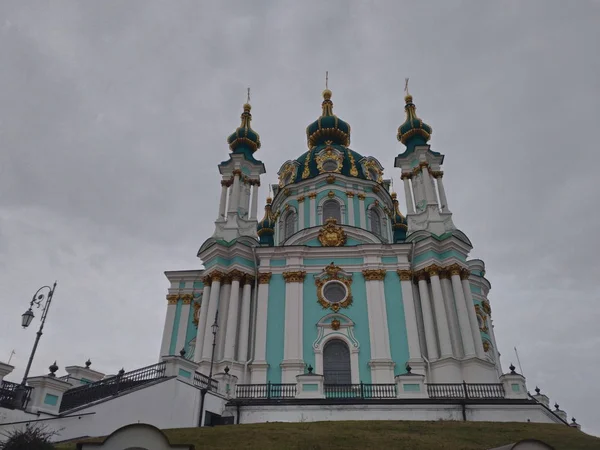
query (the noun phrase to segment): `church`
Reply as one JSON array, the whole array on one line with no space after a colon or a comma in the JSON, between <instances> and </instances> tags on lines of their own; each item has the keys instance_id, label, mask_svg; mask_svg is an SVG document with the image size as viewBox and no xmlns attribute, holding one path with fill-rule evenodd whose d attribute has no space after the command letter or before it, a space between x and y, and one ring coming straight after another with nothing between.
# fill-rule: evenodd
<instances>
[{"instance_id":1,"label":"church","mask_svg":"<svg viewBox=\"0 0 600 450\"><path fill-rule=\"evenodd\" d=\"M512 365L503 373L493 328L490 288L483 261L468 257L473 246L466 234L455 226L443 181L443 154L430 148L432 128L418 116L412 95L405 96L405 118L397 130L399 146L393 169L402 181L403 195L395 192L381 162L350 147L351 126L333 113L332 91L324 90L321 113L306 129L307 150L281 165L262 212L258 210L259 186L267 169L260 159L261 138L251 126L251 104L244 103L240 126L226 139L230 150L218 167L221 178L220 199L213 234L201 244L197 254L204 268L164 272L169 282L165 322L157 364L108 376L90 365L64 367L68 375L56 376L59 366L53 364L48 375L30 377L21 385L2 379L15 368L0 362L0 433L40 421L55 430L61 439L107 435L128 424L142 422L161 429L244 423L346 420L441 420L567 423L567 414L537 388L531 395L524 376Z\"/></svg>"},{"instance_id":2,"label":"church","mask_svg":"<svg viewBox=\"0 0 600 450\"><path fill-rule=\"evenodd\" d=\"M270 187L273 195L267 199L263 214L258 212L258 191L266 166L257 159L261 145L259 134L251 128L251 104L244 104L240 125L228 139L231 155L217 167L223 179L214 233L197 251L205 270L165 272L171 284L160 355L170 355L183 350L200 365L201 371L208 374L211 360L218 371L227 366L242 384L289 384L312 366L314 373L323 375L325 386L368 384L389 384L410 365L413 374L422 374L431 383L497 383L502 372L492 324L490 303L487 297L490 289L483 261L469 258L472 245L467 236L454 225L443 182L443 154L431 149L429 143L433 128L418 117L412 95L405 96L406 120L399 126L397 137L402 146L393 163L403 182L405 213L380 161L350 148L351 126L333 113L332 91L323 91L322 112L306 129L308 150L279 167L277 184ZM211 326L216 319L218 326L214 356Z\"/></svg>"}]
</instances>

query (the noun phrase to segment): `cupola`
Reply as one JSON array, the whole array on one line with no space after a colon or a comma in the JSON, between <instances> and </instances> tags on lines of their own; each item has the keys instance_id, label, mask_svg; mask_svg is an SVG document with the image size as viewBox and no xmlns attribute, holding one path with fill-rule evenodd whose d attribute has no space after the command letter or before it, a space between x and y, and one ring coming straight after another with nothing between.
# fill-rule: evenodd
<instances>
[{"instance_id":1,"label":"cupola","mask_svg":"<svg viewBox=\"0 0 600 450\"><path fill-rule=\"evenodd\" d=\"M397 195L394 191L391 195L393 203L394 208L391 212L390 217L393 231L394 243L404 242L405 241L408 228L407 221L406 217L402 215L399 209L399 203L397 199Z\"/></svg>"},{"instance_id":2,"label":"cupola","mask_svg":"<svg viewBox=\"0 0 600 450\"><path fill-rule=\"evenodd\" d=\"M232 152L237 153L241 153L248 152L253 153L261 147L260 138L258 134L252 129L250 124L252 117L250 112L251 110L251 105L247 102L243 107L243 112L241 116L241 125L228 137L227 141Z\"/></svg>"},{"instance_id":3,"label":"cupola","mask_svg":"<svg viewBox=\"0 0 600 450\"><path fill-rule=\"evenodd\" d=\"M271 207L272 199L267 197L265 208L265 213L263 219L260 220L257 225L257 232L259 239L261 245L272 246L274 245L274 235L276 222L276 218L272 211Z\"/></svg>"},{"instance_id":4,"label":"cupola","mask_svg":"<svg viewBox=\"0 0 600 450\"><path fill-rule=\"evenodd\" d=\"M340 145L346 147L350 145L350 125L333 114L333 103L331 100L332 92L328 89L323 90L322 115L314 122L309 125L306 130L307 135L308 147L311 148L327 143Z\"/></svg>"},{"instance_id":5,"label":"cupola","mask_svg":"<svg viewBox=\"0 0 600 450\"><path fill-rule=\"evenodd\" d=\"M416 114L416 107L413 101L412 95L409 94L405 96L405 101L406 121L398 127L397 139L410 150L417 145L425 145L430 138L432 133L432 127L422 121Z\"/></svg>"}]
</instances>

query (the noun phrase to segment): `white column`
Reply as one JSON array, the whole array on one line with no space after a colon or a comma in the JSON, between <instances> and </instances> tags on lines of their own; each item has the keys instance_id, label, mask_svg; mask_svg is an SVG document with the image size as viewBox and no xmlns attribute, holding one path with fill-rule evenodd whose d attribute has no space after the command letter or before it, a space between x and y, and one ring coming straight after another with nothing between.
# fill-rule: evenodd
<instances>
[{"instance_id":1,"label":"white column","mask_svg":"<svg viewBox=\"0 0 600 450\"><path fill-rule=\"evenodd\" d=\"M455 356L460 357L464 356L463 351L462 341L459 328L455 305L449 272L443 270L440 274L440 278L444 300L446 308L451 338L452 340L453 352Z\"/></svg>"},{"instance_id":2,"label":"white column","mask_svg":"<svg viewBox=\"0 0 600 450\"><path fill-rule=\"evenodd\" d=\"M422 355L418 335L419 335L417 318L414 301L412 283L412 273L408 270L399 270L398 272L401 282L401 287L404 310L406 328L409 354L409 359L421 359Z\"/></svg>"},{"instance_id":3,"label":"white column","mask_svg":"<svg viewBox=\"0 0 600 450\"><path fill-rule=\"evenodd\" d=\"M412 183L412 187L415 203L415 209L416 211L418 205L423 198L424 198L423 191L422 178L419 174L415 174L411 179Z\"/></svg>"},{"instance_id":4,"label":"white column","mask_svg":"<svg viewBox=\"0 0 600 450\"><path fill-rule=\"evenodd\" d=\"M437 347L433 316L427 282L427 276L423 271L418 277L419 294L421 301L421 306L423 314L423 318L425 333L427 351L429 360L434 360L439 358L439 355Z\"/></svg>"},{"instance_id":5,"label":"white column","mask_svg":"<svg viewBox=\"0 0 600 450\"><path fill-rule=\"evenodd\" d=\"M237 340L238 322L238 317L240 297L239 287L243 273L235 271L231 273L231 280L232 278L229 300L228 314L226 324L226 329L224 351L223 359L230 361L234 361Z\"/></svg>"},{"instance_id":6,"label":"white column","mask_svg":"<svg viewBox=\"0 0 600 450\"><path fill-rule=\"evenodd\" d=\"M240 199L240 178L241 172L237 169L233 171L234 175L233 185L230 191L230 196L228 209L228 213L237 213Z\"/></svg>"},{"instance_id":7,"label":"white column","mask_svg":"<svg viewBox=\"0 0 600 450\"><path fill-rule=\"evenodd\" d=\"M227 328L227 324L230 294L231 290L231 277L228 275L224 275L222 282L218 310L219 311L218 318L218 324L219 326L216 338L215 361L220 361L223 357L223 353L225 344L225 340Z\"/></svg>"},{"instance_id":8,"label":"white column","mask_svg":"<svg viewBox=\"0 0 600 450\"><path fill-rule=\"evenodd\" d=\"M309 210L310 218L310 226L312 227L316 226L316 193L311 193L310 195L309 193L310 205L310 212Z\"/></svg>"},{"instance_id":9,"label":"white column","mask_svg":"<svg viewBox=\"0 0 600 450\"><path fill-rule=\"evenodd\" d=\"M448 268L451 275L452 286L456 305L460 332L463 344L463 348L465 357L471 357L476 355L470 321L464 293L460 277L461 269L459 265L453 265Z\"/></svg>"},{"instance_id":10,"label":"white column","mask_svg":"<svg viewBox=\"0 0 600 450\"><path fill-rule=\"evenodd\" d=\"M404 185L405 199L407 207L407 214L414 214L415 210L414 209L414 204L411 191L410 183L409 179L412 177L412 173L404 173L401 175Z\"/></svg>"},{"instance_id":11,"label":"white column","mask_svg":"<svg viewBox=\"0 0 600 450\"><path fill-rule=\"evenodd\" d=\"M299 271L292 271L282 273L286 284L285 291L285 316L284 355L284 359L281 364L282 370L282 383L292 383L296 381L296 375L304 373L304 364L302 351L303 325L303 283L305 276L305 272Z\"/></svg>"},{"instance_id":12,"label":"white column","mask_svg":"<svg viewBox=\"0 0 600 450\"><path fill-rule=\"evenodd\" d=\"M221 219L225 217L226 204L227 198L227 193L229 182L228 180L222 180L221 183L222 188L221 189L221 194L219 208L219 215L217 219L217 220Z\"/></svg>"},{"instance_id":13,"label":"white column","mask_svg":"<svg viewBox=\"0 0 600 450\"><path fill-rule=\"evenodd\" d=\"M177 304L179 296L176 294L168 294L167 297L168 304L165 322L161 344L160 353L159 357L168 356L170 352L170 347L172 332L174 325L174 321L176 313Z\"/></svg>"},{"instance_id":14,"label":"white column","mask_svg":"<svg viewBox=\"0 0 600 450\"><path fill-rule=\"evenodd\" d=\"M347 221L348 225L353 226L355 226L354 204L354 194L350 192L347 192L347 197L348 205L347 212L348 210L347 217Z\"/></svg>"},{"instance_id":15,"label":"white column","mask_svg":"<svg viewBox=\"0 0 600 450\"><path fill-rule=\"evenodd\" d=\"M210 278L206 276L203 280L204 285L201 305L196 338L196 343L194 359L195 362L199 362L202 357L203 345L204 340L204 336L206 328L209 305L210 293Z\"/></svg>"},{"instance_id":16,"label":"white column","mask_svg":"<svg viewBox=\"0 0 600 450\"><path fill-rule=\"evenodd\" d=\"M181 296L182 304L180 314L178 330L177 335L177 340L175 349L175 353L178 355L181 349L186 347L186 338L188 323L191 308L192 294L185 294ZM189 358L191 355L185 355Z\"/></svg>"},{"instance_id":17,"label":"white column","mask_svg":"<svg viewBox=\"0 0 600 450\"><path fill-rule=\"evenodd\" d=\"M421 168L421 172L423 179L424 191L427 204L437 204L437 200L435 194L433 190L433 186L430 173L429 172L429 168L427 164L422 164Z\"/></svg>"},{"instance_id":18,"label":"white column","mask_svg":"<svg viewBox=\"0 0 600 450\"><path fill-rule=\"evenodd\" d=\"M439 277L439 267L432 265L426 269L429 275L432 289L434 310L439 340L441 357L444 358L453 356L452 346L446 311L444 303L442 289Z\"/></svg>"},{"instance_id":19,"label":"white column","mask_svg":"<svg viewBox=\"0 0 600 450\"><path fill-rule=\"evenodd\" d=\"M305 198L303 194L301 197L298 197L298 221L299 221L297 229L299 231L305 228L305 209L304 204Z\"/></svg>"},{"instance_id":20,"label":"white column","mask_svg":"<svg viewBox=\"0 0 600 450\"><path fill-rule=\"evenodd\" d=\"M442 181L443 173L444 172L440 171L436 173L436 177L438 189L439 196L441 205L440 206L441 211L448 213L450 212L450 211L448 207L447 199L444 186Z\"/></svg>"},{"instance_id":21,"label":"white column","mask_svg":"<svg viewBox=\"0 0 600 450\"><path fill-rule=\"evenodd\" d=\"M258 198L258 193L259 181L257 180L253 180L252 187L252 197L251 204L250 219L252 220L256 220L257 216Z\"/></svg>"},{"instance_id":22,"label":"white column","mask_svg":"<svg viewBox=\"0 0 600 450\"><path fill-rule=\"evenodd\" d=\"M254 356L251 366L251 384L263 384L267 382L266 378L268 365L266 361L267 316L268 312L269 290L269 284L272 274L270 272L259 274L259 282L257 298L255 325Z\"/></svg>"},{"instance_id":23,"label":"white column","mask_svg":"<svg viewBox=\"0 0 600 450\"><path fill-rule=\"evenodd\" d=\"M210 299L208 305L206 324L204 331L202 358L210 359L211 357L213 340L213 336L211 327L214 321L218 306L221 287L221 281L224 274L214 272L211 276Z\"/></svg>"},{"instance_id":24,"label":"white column","mask_svg":"<svg viewBox=\"0 0 600 450\"><path fill-rule=\"evenodd\" d=\"M366 229L366 221L365 204L364 199L365 201L365 195L363 194L358 194L359 204L359 212L360 228L365 229Z\"/></svg>"},{"instance_id":25,"label":"white column","mask_svg":"<svg viewBox=\"0 0 600 450\"><path fill-rule=\"evenodd\" d=\"M248 218L249 214L250 189L250 186L246 183L240 180L240 201L239 205L240 205L239 209L246 212L246 218ZM242 214L243 217L243 211Z\"/></svg>"},{"instance_id":26,"label":"white column","mask_svg":"<svg viewBox=\"0 0 600 450\"><path fill-rule=\"evenodd\" d=\"M250 317L251 295L252 285L254 281L253 277L245 276L242 294L241 314L239 328L238 345L237 360L241 362L246 362L248 359L248 343L249 335Z\"/></svg>"},{"instance_id":27,"label":"white column","mask_svg":"<svg viewBox=\"0 0 600 450\"><path fill-rule=\"evenodd\" d=\"M480 358L485 358L485 354L482 340L474 306L474 303L468 279L470 274L468 270L466 269L461 272L462 285L465 296L469 320L475 348L476 355ZM491 324L489 324L488 327L491 335Z\"/></svg>"}]
</instances>

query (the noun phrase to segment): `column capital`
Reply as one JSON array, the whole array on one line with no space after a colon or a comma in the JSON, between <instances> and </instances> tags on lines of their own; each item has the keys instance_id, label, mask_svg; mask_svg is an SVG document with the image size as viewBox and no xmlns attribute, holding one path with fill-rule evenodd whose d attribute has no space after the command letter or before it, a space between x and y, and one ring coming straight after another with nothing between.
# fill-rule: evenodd
<instances>
[{"instance_id":1,"label":"column capital","mask_svg":"<svg viewBox=\"0 0 600 450\"><path fill-rule=\"evenodd\" d=\"M419 281L427 281L428 279L428 275L426 271L422 269L414 273L415 278Z\"/></svg>"},{"instance_id":2,"label":"column capital","mask_svg":"<svg viewBox=\"0 0 600 450\"><path fill-rule=\"evenodd\" d=\"M439 275L440 279L450 279L450 277L451 277L449 272L446 268L442 268L442 270L440 270Z\"/></svg>"},{"instance_id":3,"label":"column capital","mask_svg":"<svg viewBox=\"0 0 600 450\"><path fill-rule=\"evenodd\" d=\"M438 265L434 264L431 264L431 265L425 268L424 270L428 273L429 277L439 276L439 273L441 269Z\"/></svg>"},{"instance_id":4,"label":"column capital","mask_svg":"<svg viewBox=\"0 0 600 450\"><path fill-rule=\"evenodd\" d=\"M169 294L166 296L167 302L168 300L168 305L173 305L177 304L179 298L179 294Z\"/></svg>"},{"instance_id":5,"label":"column capital","mask_svg":"<svg viewBox=\"0 0 600 450\"><path fill-rule=\"evenodd\" d=\"M363 193L357 195L357 196L359 200L365 200L366 197L365 194L361 194Z\"/></svg>"},{"instance_id":6,"label":"column capital","mask_svg":"<svg viewBox=\"0 0 600 450\"><path fill-rule=\"evenodd\" d=\"M258 274L259 284L269 284L272 274L271 272L266 272L264 273L260 273Z\"/></svg>"},{"instance_id":7,"label":"column capital","mask_svg":"<svg viewBox=\"0 0 600 450\"><path fill-rule=\"evenodd\" d=\"M411 172L402 172L401 175L401 180L410 179L412 179L413 175L413 173Z\"/></svg>"},{"instance_id":8,"label":"column capital","mask_svg":"<svg viewBox=\"0 0 600 450\"><path fill-rule=\"evenodd\" d=\"M283 272L283 277L286 283L299 283L303 282L306 275L306 272L302 271L289 271L287 272Z\"/></svg>"},{"instance_id":9,"label":"column capital","mask_svg":"<svg viewBox=\"0 0 600 450\"><path fill-rule=\"evenodd\" d=\"M212 272L208 277L210 278L211 283L216 281L217 282L223 282L225 277L225 274L219 271L214 271L216 272Z\"/></svg>"},{"instance_id":10,"label":"column capital","mask_svg":"<svg viewBox=\"0 0 600 450\"><path fill-rule=\"evenodd\" d=\"M305 196L303 195L298 197L297 196L297 201L300 203L304 202L305 198Z\"/></svg>"},{"instance_id":11,"label":"column capital","mask_svg":"<svg viewBox=\"0 0 600 450\"><path fill-rule=\"evenodd\" d=\"M209 275L205 275L207 276L202 277L202 282L206 287L206 285L210 285L211 281L211 276Z\"/></svg>"},{"instance_id":12,"label":"column capital","mask_svg":"<svg viewBox=\"0 0 600 450\"><path fill-rule=\"evenodd\" d=\"M430 172L433 177L437 179L438 178L440 178L440 180L443 176L443 171L439 170L433 171L435 170L431 170Z\"/></svg>"},{"instance_id":13,"label":"column capital","mask_svg":"<svg viewBox=\"0 0 600 450\"><path fill-rule=\"evenodd\" d=\"M447 267L446 268L447 271L449 271L451 276L455 276L456 275L460 276L463 268L458 264L455 263Z\"/></svg>"},{"instance_id":14,"label":"column capital","mask_svg":"<svg viewBox=\"0 0 600 450\"><path fill-rule=\"evenodd\" d=\"M232 280L232 276L231 278L230 274L223 274L221 283L224 285L231 284Z\"/></svg>"},{"instance_id":15,"label":"column capital","mask_svg":"<svg viewBox=\"0 0 600 450\"><path fill-rule=\"evenodd\" d=\"M347 191L346 194L348 198L353 198L355 194L353 192L349 191Z\"/></svg>"},{"instance_id":16,"label":"column capital","mask_svg":"<svg viewBox=\"0 0 600 450\"><path fill-rule=\"evenodd\" d=\"M228 180L221 180L221 186L226 187L230 187L232 184L232 180L230 179Z\"/></svg>"},{"instance_id":17,"label":"column capital","mask_svg":"<svg viewBox=\"0 0 600 450\"><path fill-rule=\"evenodd\" d=\"M410 270L405 270L401 269L396 271L401 281L410 281L412 278L413 272Z\"/></svg>"},{"instance_id":18,"label":"column capital","mask_svg":"<svg viewBox=\"0 0 600 450\"><path fill-rule=\"evenodd\" d=\"M183 305L187 305L191 304L193 298L192 294L190 294L189 293L181 296L182 301Z\"/></svg>"},{"instance_id":19,"label":"column capital","mask_svg":"<svg viewBox=\"0 0 600 450\"><path fill-rule=\"evenodd\" d=\"M241 176L242 174L242 173L241 169L234 169L232 172L233 176Z\"/></svg>"},{"instance_id":20,"label":"column capital","mask_svg":"<svg viewBox=\"0 0 600 450\"><path fill-rule=\"evenodd\" d=\"M362 271L364 277L366 281L380 281L384 280L385 277L387 273L388 272L384 269L366 269Z\"/></svg>"},{"instance_id":21,"label":"column capital","mask_svg":"<svg viewBox=\"0 0 600 450\"><path fill-rule=\"evenodd\" d=\"M233 281L237 281L240 282L244 276L244 273L236 269L234 269L228 274L230 279Z\"/></svg>"},{"instance_id":22,"label":"column capital","mask_svg":"<svg viewBox=\"0 0 600 450\"><path fill-rule=\"evenodd\" d=\"M316 192L312 192L308 194L309 199L315 199L317 195L317 193Z\"/></svg>"},{"instance_id":23,"label":"column capital","mask_svg":"<svg viewBox=\"0 0 600 450\"><path fill-rule=\"evenodd\" d=\"M421 161L420 163L419 161L419 166L417 166L421 168L428 167L429 167L429 163L426 161Z\"/></svg>"},{"instance_id":24,"label":"column capital","mask_svg":"<svg viewBox=\"0 0 600 450\"><path fill-rule=\"evenodd\" d=\"M469 270L467 269L462 269L460 275L461 279L464 280L468 280L471 274Z\"/></svg>"},{"instance_id":25,"label":"column capital","mask_svg":"<svg viewBox=\"0 0 600 450\"><path fill-rule=\"evenodd\" d=\"M248 284L252 285L255 281L255 277L251 275L247 274L244 274L243 280L243 284L245 285Z\"/></svg>"}]
</instances>

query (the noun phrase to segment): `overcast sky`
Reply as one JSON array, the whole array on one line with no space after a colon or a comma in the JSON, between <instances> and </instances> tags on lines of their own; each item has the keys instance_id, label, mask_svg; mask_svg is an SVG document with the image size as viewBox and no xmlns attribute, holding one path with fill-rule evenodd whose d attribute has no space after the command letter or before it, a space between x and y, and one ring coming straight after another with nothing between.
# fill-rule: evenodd
<instances>
[{"instance_id":1,"label":"overcast sky","mask_svg":"<svg viewBox=\"0 0 600 450\"><path fill-rule=\"evenodd\" d=\"M537 385L590 432L599 435L600 370L599 199L596 132L600 118L600 5L597 1L407 2L388 1L156 2L143 1L61 2L13 0L0 3L0 360L6 361L14 348L12 381L20 381L39 322L24 331L19 319L37 288L58 279L58 287L31 375L43 374L56 358L60 369L92 359L94 368L109 374L157 362L167 303L165 270L201 268L196 250L212 234L220 187L217 164L228 157L226 138L238 125L247 85L252 87L253 124L264 146L254 155L266 163L261 199L282 164L306 151L305 125L319 117L325 70L329 71L335 113L352 125L352 149L379 159L398 188L401 184L393 158L404 149L396 139L396 129L404 120L402 84L407 76L419 116L433 126L432 149L446 154L444 181L455 224L470 237L475 247L471 255L486 261L495 330L505 369L515 360L513 347L517 345L530 391Z\"/></svg>"}]
</instances>

